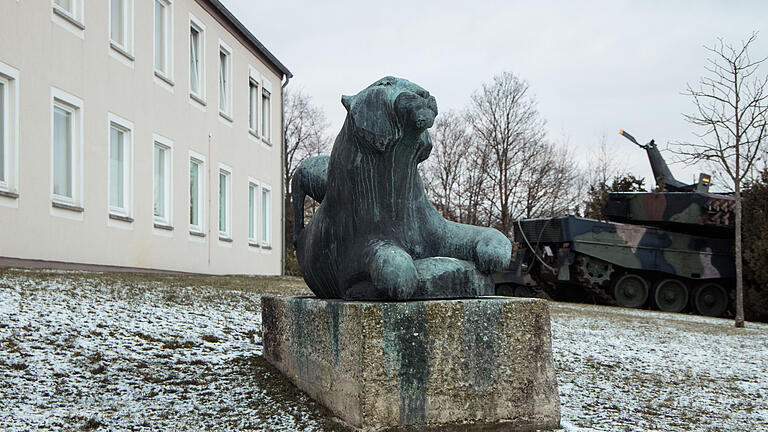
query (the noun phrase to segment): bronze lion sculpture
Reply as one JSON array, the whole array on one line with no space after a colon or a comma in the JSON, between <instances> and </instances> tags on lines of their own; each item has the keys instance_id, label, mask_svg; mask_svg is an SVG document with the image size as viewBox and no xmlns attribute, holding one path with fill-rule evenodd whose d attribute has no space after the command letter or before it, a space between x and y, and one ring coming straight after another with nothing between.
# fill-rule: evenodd
<instances>
[{"instance_id":1,"label":"bronze lion sculpture","mask_svg":"<svg viewBox=\"0 0 768 432\"><path fill-rule=\"evenodd\" d=\"M511 242L495 229L455 223L444 219L428 200L417 166L429 156L433 145L428 132L438 113L435 98L422 88L404 79L385 76L356 95L341 97L347 116L330 155L311 158L299 165L291 184L295 226L294 241L298 261L309 288L320 298L339 298L349 300L395 300L473 297L493 294L493 286L488 273L501 270L510 262ZM322 204L304 227L304 202L306 194Z\"/></svg>"}]
</instances>

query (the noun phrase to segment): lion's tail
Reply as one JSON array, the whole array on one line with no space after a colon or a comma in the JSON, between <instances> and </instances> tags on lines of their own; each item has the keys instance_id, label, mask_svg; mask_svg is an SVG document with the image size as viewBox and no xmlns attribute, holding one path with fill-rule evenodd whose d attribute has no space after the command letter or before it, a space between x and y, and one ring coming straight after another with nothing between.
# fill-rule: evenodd
<instances>
[{"instance_id":1,"label":"lion's tail","mask_svg":"<svg viewBox=\"0 0 768 432\"><path fill-rule=\"evenodd\" d=\"M298 237L304 228L304 209L305 197L309 196L319 203L321 203L325 195L326 189L328 164L330 159L329 155L322 155L309 158L303 161L297 168L291 181L291 195L294 220L293 245L296 245Z\"/></svg>"}]
</instances>

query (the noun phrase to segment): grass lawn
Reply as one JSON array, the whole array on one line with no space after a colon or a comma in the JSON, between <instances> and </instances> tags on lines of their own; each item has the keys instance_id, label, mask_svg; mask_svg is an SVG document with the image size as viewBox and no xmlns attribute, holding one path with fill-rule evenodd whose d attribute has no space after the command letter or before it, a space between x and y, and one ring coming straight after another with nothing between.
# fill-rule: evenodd
<instances>
[{"instance_id":1,"label":"grass lawn","mask_svg":"<svg viewBox=\"0 0 768 432\"><path fill-rule=\"evenodd\" d=\"M260 294L310 295L300 277L197 276L0 269L0 412L0 430L16 431L39 430L341 430L324 409L296 389L262 359ZM554 358L561 396L564 429L569 430L758 430L768 423L768 325L748 323L746 329L736 330L729 320L551 302Z\"/></svg>"}]
</instances>

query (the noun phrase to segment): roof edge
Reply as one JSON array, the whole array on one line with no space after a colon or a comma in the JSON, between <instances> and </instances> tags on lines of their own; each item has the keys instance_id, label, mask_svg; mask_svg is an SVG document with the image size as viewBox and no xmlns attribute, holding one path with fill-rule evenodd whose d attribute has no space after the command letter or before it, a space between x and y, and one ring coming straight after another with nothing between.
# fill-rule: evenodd
<instances>
[{"instance_id":1,"label":"roof edge","mask_svg":"<svg viewBox=\"0 0 768 432\"><path fill-rule=\"evenodd\" d=\"M262 54L281 72L290 79L293 75L288 68L279 61L234 15L218 0L197 0L207 3L223 16L236 30L240 32L243 37L258 51Z\"/></svg>"}]
</instances>

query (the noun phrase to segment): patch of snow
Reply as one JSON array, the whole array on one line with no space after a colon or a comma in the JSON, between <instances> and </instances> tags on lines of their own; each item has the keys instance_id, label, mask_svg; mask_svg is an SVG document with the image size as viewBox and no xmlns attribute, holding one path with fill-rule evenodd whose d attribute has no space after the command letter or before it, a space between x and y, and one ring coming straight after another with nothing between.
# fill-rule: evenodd
<instances>
[{"instance_id":1,"label":"patch of snow","mask_svg":"<svg viewBox=\"0 0 768 432\"><path fill-rule=\"evenodd\" d=\"M307 398L288 401L275 400L274 395L261 386L263 380L276 378L273 373L253 360L261 355L260 298L256 295L210 287L169 288L159 284L138 284L133 286L86 277L73 278L62 272L61 277L28 278L21 275L0 277L0 410L0 431L92 429L102 426L109 430L321 430L317 410Z\"/></svg>"},{"instance_id":2,"label":"patch of snow","mask_svg":"<svg viewBox=\"0 0 768 432\"><path fill-rule=\"evenodd\" d=\"M323 431L333 424L321 408L304 395L296 391L262 358L260 297L256 294L210 286L180 286L159 282L129 282L88 273L38 270L4 272L0 276L0 431L55 430L196 430ZM675 430L752 431L768 429L768 325L747 323L747 329L735 329L731 320L597 306L551 303L553 352L562 406L562 430L571 432Z\"/></svg>"},{"instance_id":3,"label":"patch of snow","mask_svg":"<svg viewBox=\"0 0 768 432\"><path fill-rule=\"evenodd\" d=\"M655 430L710 430L751 431L768 429L768 325L749 322L746 329L735 329L731 320L699 316L597 306L551 303L553 351L562 407L563 426L568 430L590 430L644 431Z\"/></svg>"}]
</instances>

